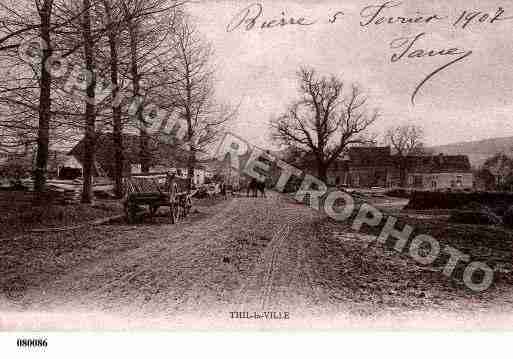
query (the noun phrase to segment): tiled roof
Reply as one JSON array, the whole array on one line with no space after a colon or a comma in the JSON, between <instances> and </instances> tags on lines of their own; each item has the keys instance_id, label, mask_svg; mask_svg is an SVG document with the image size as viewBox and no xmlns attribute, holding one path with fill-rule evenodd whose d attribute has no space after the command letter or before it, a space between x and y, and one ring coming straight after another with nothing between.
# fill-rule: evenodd
<instances>
[{"instance_id":1,"label":"tiled roof","mask_svg":"<svg viewBox=\"0 0 513 359\"><path fill-rule=\"evenodd\" d=\"M464 172L471 172L471 166L468 156L464 155L443 155L407 156L406 158L402 158L396 155L391 155L391 147L351 147L343 158L336 161L330 166L330 170L346 171L352 169L365 168L392 167L399 170L405 162L408 172L425 173ZM301 157L299 156L289 158L290 164L295 165L303 169L316 169L316 159L311 153Z\"/></svg>"},{"instance_id":2,"label":"tiled roof","mask_svg":"<svg viewBox=\"0 0 513 359\"><path fill-rule=\"evenodd\" d=\"M393 165L393 159L391 155L391 151L390 147L351 147L348 151L347 156L349 163L350 167L371 167L388 166Z\"/></svg>"},{"instance_id":3,"label":"tiled roof","mask_svg":"<svg viewBox=\"0 0 513 359\"><path fill-rule=\"evenodd\" d=\"M185 167L187 155L186 151L179 149L175 146L167 144L159 143L154 139L150 137L149 144L151 155L151 166L164 165L169 166L171 165L178 168ZM113 176L114 170L114 163L115 147L112 133L97 133L96 144L96 160L102 169L106 171L111 176ZM140 146L140 137L134 134L124 133L122 137L124 164L125 171L129 171L130 165L141 163ZM69 153L82 163L85 143L83 138Z\"/></svg>"},{"instance_id":4,"label":"tiled roof","mask_svg":"<svg viewBox=\"0 0 513 359\"><path fill-rule=\"evenodd\" d=\"M435 173L458 172L471 172L471 166L467 155L445 155L439 154L441 155L427 156L408 156L406 159L407 167L410 172L423 173Z\"/></svg>"}]
</instances>

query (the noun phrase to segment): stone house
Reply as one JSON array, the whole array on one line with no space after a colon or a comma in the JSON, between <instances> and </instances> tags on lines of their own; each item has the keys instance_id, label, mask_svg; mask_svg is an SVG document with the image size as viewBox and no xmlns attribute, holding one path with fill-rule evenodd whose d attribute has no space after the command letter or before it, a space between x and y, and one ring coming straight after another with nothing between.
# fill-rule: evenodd
<instances>
[{"instance_id":1,"label":"stone house","mask_svg":"<svg viewBox=\"0 0 513 359\"><path fill-rule=\"evenodd\" d=\"M328 184L336 186L361 187L365 188L376 187L390 188L400 186L401 171L406 172L407 188L423 190L448 190L469 189L474 187L474 178L468 157L463 155L451 156L441 154L437 155L410 156L403 158L396 155L392 155L390 147L351 147L342 160L336 161L330 168L328 172Z\"/></svg>"},{"instance_id":2,"label":"stone house","mask_svg":"<svg viewBox=\"0 0 513 359\"><path fill-rule=\"evenodd\" d=\"M151 155L150 172L172 172L182 177L186 177L188 172L186 163L187 155L186 151L177 149L171 145L150 141L150 151ZM98 133L96 140L96 160L94 166L94 176L96 179L100 178L113 179L115 171L114 145L114 141L112 133ZM125 133L122 140L123 144L123 176L127 176L133 173L141 173L140 139L138 135ZM81 176L82 165L83 161L84 140L81 140L68 154L69 158L65 165L79 170L77 178ZM194 169L193 184L197 185L201 185L205 183L206 178L211 177L211 173L203 166L199 165ZM68 167L62 167L59 172L67 171L71 172Z\"/></svg>"},{"instance_id":3,"label":"stone house","mask_svg":"<svg viewBox=\"0 0 513 359\"><path fill-rule=\"evenodd\" d=\"M351 147L348 151L345 157L341 160L335 162L328 170L328 184L337 186L339 185L351 187L392 187L399 179L399 172L392 156L390 147Z\"/></svg>"},{"instance_id":4,"label":"stone house","mask_svg":"<svg viewBox=\"0 0 513 359\"><path fill-rule=\"evenodd\" d=\"M413 156L407 157L407 186L411 188L437 191L438 190L468 190L474 188L474 177L468 157L464 155L459 155L451 156L441 154L432 156Z\"/></svg>"}]
</instances>

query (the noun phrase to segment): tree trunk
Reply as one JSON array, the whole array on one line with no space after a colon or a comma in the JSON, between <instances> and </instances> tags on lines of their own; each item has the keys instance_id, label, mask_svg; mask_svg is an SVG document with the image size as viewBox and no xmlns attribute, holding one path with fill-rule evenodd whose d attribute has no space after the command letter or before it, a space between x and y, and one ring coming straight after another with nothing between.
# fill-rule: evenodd
<instances>
[{"instance_id":1,"label":"tree trunk","mask_svg":"<svg viewBox=\"0 0 513 359\"><path fill-rule=\"evenodd\" d=\"M191 191L193 186L194 174L194 169L196 166L196 154L193 142L194 130L192 120L192 114L190 108L192 101L192 92L190 84L190 79L188 74L187 79L187 105L185 113L185 117L187 124L187 142L189 146L189 151L190 151L187 162L188 170L188 190Z\"/></svg>"},{"instance_id":2,"label":"tree trunk","mask_svg":"<svg viewBox=\"0 0 513 359\"><path fill-rule=\"evenodd\" d=\"M123 195L123 185L122 183L124 166L123 165L124 160L123 155L123 137L122 132L123 132L121 120L121 107L114 104L112 109L113 113L113 137L115 148L114 160L115 164L114 168L115 186L115 194L117 198L121 198ZM117 98L119 90L117 88L117 82L116 80L115 89L112 95L114 100ZM112 78L116 77L117 81L117 69L112 74ZM117 66L117 64L112 66L117 68Z\"/></svg>"},{"instance_id":3,"label":"tree trunk","mask_svg":"<svg viewBox=\"0 0 513 359\"><path fill-rule=\"evenodd\" d=\"M141 162L141 170L143 173L147 173L150 171L151 161L151 157L149 153L149 136L146 130L142 129L141 128L140 135L140 140Z\"/></svg>"},{"instance_id":4,"label":"tree trunk","mask_svg":"<svg viewBox=\"0 0 513 359\"><path fill-rule=\"evenodd\" d=\"M128 23L130 38L131 70L133 86L133 96L136 102L140 97L140 78L137 60L137 31L138 33L137 24L133 22ZM148 173L150 168L149 139L143 117L143 111L144 105L142 101L136 110L136 121L139 126L140 132L140 153L141 171L144 173Z\"/></svg>"},{"instance_id":5,"label":"tree trunk","mask_svg":"<svg viewBox=\"0 0 513 359\"><path fill-rule=\"evenodd\" d=\"M114 159L114 173L115 187L114 191L117 198L121 198L123 195L123 186L122 182L123 176L123 144L121 114L121 107L118 100L119 92L119 63L117 43L117 27L113 27L112 11L108 0L104 1L108 23L110 29L108 33L110 56L110 69L112 92L113 133L113 140L115 148Z\"/></svg>"},{"instance_id":6,"label":"tree trunk","mask_svg":"<svg viewBox=\"0 0 513 359\"><path fill-rule=\"evenodd\" d=\"M327 184L327 173L328 167L326 164L322 163L318 163L317 168L318 179L322 181L323 183Z\"/></svg>"},{"instance_id":7,"label":"tree trunk","mask_svg":"<svg viewBox=\"0 0 513 359\"><path fill-rule=\"evenodd\" d=\"M400 179L400 187L403 188L407 187L407 175L406 160L403 156L402 158L401 156L399 165Z\"/></svg>"},{"instance_id":8,"label":"tree trunk","mask_svg":"<svg viewBox=\"0 0 513 359\"><path fill-rule=\"evenodd\" d=\"M91 74L91 81L86 90L87 97L85 115L85 144L83 166L83 182L82 203L88 204L92 202L92 178L94 169L96 140L95 127L96 106L95 105L95 91L96 85L94 59L93 41L91 29L90 8L90 0L83 0L84 12L83 23L84 52L86 68Z\"/></svg>"},{"instance_id":9,"label":"tree trunk","mask_svg":"<svg viewBox=\"0 0 513 359\"><path fill-rule=\"evenodd\" d=\"M196 161L196 156L194 152L195 151L191 151L188 162L188 187L189 191L191 191L194 183L194 172Z\"/></svg>"},{"instance_id":10,"label":"tree trunk","mask_svg":"<svg viewBox=\"0 0 513 359\"><path fill-rule=\"evenodd\" d=\"M39 119L37 145L37 154L34 175L34 190L40 194L45 190L48 163L49 143L49 131L51 116L51 88L52 76L47 70L44 65L48 59L52 54L50 28L51 30L51 16L53 4L53 0L46 0L40 13L41 23L41 38L45 41L45 46L42 52L41 65L40 97L39 104Z\"/></svg>"}]
</instances>

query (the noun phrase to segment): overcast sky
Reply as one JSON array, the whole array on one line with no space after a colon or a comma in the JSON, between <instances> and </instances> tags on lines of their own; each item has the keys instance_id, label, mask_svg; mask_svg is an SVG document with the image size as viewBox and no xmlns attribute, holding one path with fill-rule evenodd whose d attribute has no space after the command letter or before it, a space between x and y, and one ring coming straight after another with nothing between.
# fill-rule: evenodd
<instances>
[{"instance_id":1,"label":"overcast sky","mask_svg":"<svg viewBox=\"0 0 513 359\"><path fill-rule=\"evenodd\" d=\"M472 0L440 1L393 1L399 5L382 11L382 16L430 16L435 14L442 19L420 24L385 24L361 26L363 7L384 3L375 0L313 1L260 1L263 12L254 29L247 31L242 27L227 33L227 26L240 11L256 2L232 1L200 1L188 7L200 30L214 46L218 96L235 105L241 103L236 131L259 146L269 146L268 124L271 117L280 113L297 95L297 83L295 73L301 65L313 66L322 73L338 75L347 82L357 82L368 92L372 105L379 108L383 116L372 130L381 134L391 124L410 123L422 125L426 133L426 142L431 145L513 135L513 1ZM412 38L424 31L425 35L416 42L411 49L438 50L453 48L462 54L409 59L405 57L392 64L391 56L407 46L391 49L391 42L395 39L406 37ZM257 28L262 21L280 18L282 12L295 18L303 17L316 23L310 26L292 25L269 29ZM417 85L431 72L470 51L470 55L439 72L423 85L417 94L415 106L409 101ZM463 29L453 24L464 10L483 11ZM501 5L505 9L498 19L491 23ZM339 11L343 12L334 23L328 22ZM396 40L396 46L406 40Z\"/></svg>"}]
</instances>

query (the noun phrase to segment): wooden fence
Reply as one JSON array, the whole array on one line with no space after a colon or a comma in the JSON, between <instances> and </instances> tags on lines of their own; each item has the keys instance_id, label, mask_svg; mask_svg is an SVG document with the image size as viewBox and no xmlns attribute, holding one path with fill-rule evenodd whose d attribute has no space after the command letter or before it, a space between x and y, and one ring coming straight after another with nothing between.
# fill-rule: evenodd
<instances>
[{"instance_id":1,"label":"wooden fence","mask_svg":"<svg viewBox=\"0 0 513 359\"><path fill-rule=\"evenodd\" d=\"M65 205L79 203L81 194L80 191L72 190L57 191L49 190L41 195L40 203L49 204ZM8 191L0 191L0 206L2 207L30 205L34 202L36 193L31 191Z\"/></svg>"}]
</instances>

